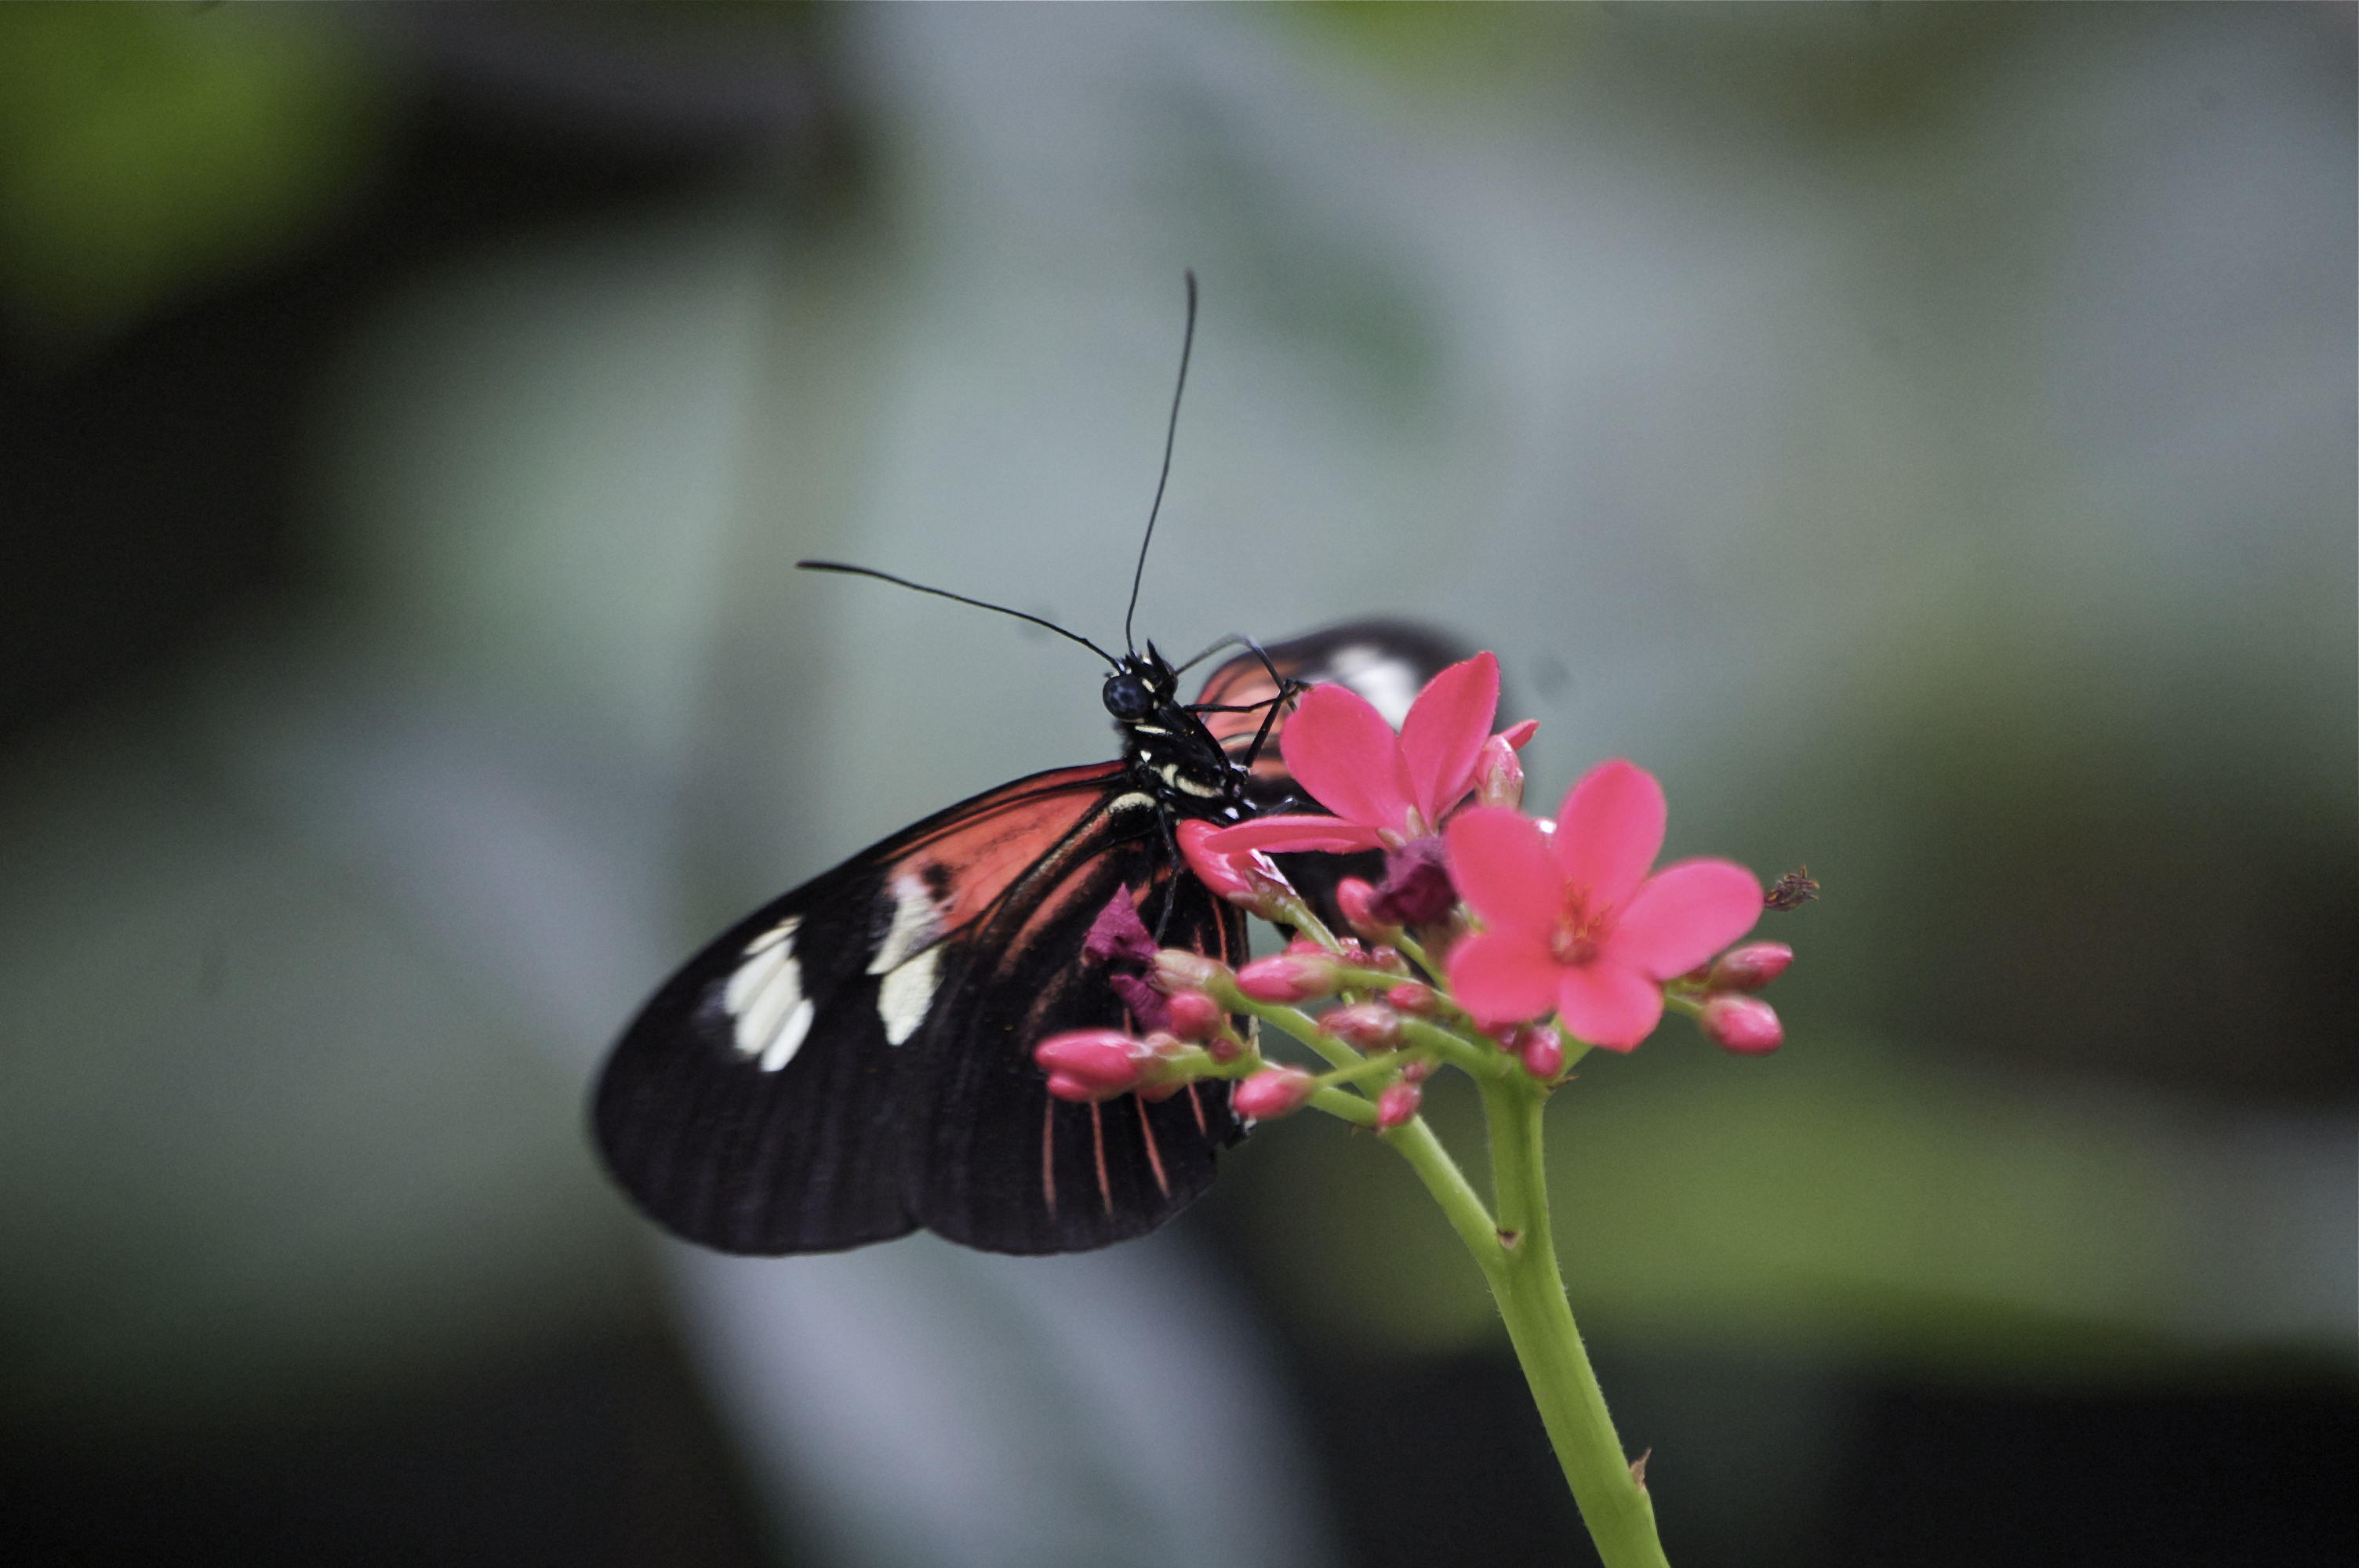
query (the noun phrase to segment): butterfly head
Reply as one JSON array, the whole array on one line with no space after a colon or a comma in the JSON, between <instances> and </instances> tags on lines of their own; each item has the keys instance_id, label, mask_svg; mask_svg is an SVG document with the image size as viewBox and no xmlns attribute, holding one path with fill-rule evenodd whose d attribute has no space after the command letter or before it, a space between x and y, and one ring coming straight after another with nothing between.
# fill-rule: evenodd
<instances>
[{"instance_id":1,"label":"butterfly head","mask_svg":"<svg viewBox=\"0 0 2359 1568\"><path fill-rule=\"evenodd\" d=\"M1102 697L1106 709L1118 722L1134 723L1146 719L1171 700L1177 687L1177 673L1150 643L1146 654L1130 653L1120 659L1103 685Z\"/></svg>"}]
</instances>

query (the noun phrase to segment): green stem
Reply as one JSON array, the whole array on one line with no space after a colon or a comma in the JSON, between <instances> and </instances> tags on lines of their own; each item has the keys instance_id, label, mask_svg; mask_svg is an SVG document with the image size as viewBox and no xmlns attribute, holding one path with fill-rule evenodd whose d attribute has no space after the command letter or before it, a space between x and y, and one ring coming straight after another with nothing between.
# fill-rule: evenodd
<instances>
[{"instance_id":1,"label":"green stem","mask_svg":"<svg viewBox=\"0 0 2359 1568\"><path fill-rule=\"evenodd\" d=\"M1655 1530L1651 1498L1631 1473L1575 1325L1553 1249L1542 1159L1542 1115L1547 1091L1521 1075L1501 1075L1479 1079L1489 1130L1498 1230L1488 1249L1470 1245L1488 1281L1568 1482L1606 1568L1669 1568Z\"/></svg>"},{"instance_id":2,"label":"green stem","mask_svg":"<svg viewBox=\"0 0 2359 1568\"><path fill-rule=\"evenodd\" d=\"M1488 1275L1502 1254L1497 1227L1490 1213L1447 1150L1419 1116L1400 1126L1379 1133L1379 1137L1403 1156L1438 1202L1451 1224Z\"/></svg>"}]
</instances>

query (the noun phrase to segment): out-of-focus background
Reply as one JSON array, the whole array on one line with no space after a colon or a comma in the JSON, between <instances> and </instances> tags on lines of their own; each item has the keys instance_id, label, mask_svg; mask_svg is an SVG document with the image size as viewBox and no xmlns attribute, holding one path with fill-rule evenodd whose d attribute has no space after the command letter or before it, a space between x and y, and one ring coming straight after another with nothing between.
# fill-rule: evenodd
<instances>
[{"instance_id":1,"label":"out-of-focus background","mask_svg":"<svg viewBox=\"0 0 2359 1568\"><path fill-rule=\"evenodd\" d=\"M0 1527L11 1563L919 1564L1582 1563L1591 1558L1473 1268L1383 1149L1306 1119L1257 1133L1204 1205L1151 1241L1079 1260L986 1260L921 1238L835 1259L727 1261L658 1242L598 1175L581 1112L601 1052L645 991L722 922L926 810L1027 771L1109 754L1090 662L1013 623L789 564L843 556L1115 634L1179 349L1182 266L1204 284L1196 366L1139 623L1168 649L1383 613L1427 619L1501 654L1539 807L1594 760L1630 754L1666 781L1675 853L1730 852L1771 875L1806 861L1826 896L1769 931L1798 946L1777 1056L1724 1057L1676 1021L1631 1058L1594 1061L1549 1113L1571 1293L1679 1564L2344 1564L2359 1559L2359 829L2354 829L2354 12L2351 6L318 7L0 7Z\"/></svg>"}]
</instances>

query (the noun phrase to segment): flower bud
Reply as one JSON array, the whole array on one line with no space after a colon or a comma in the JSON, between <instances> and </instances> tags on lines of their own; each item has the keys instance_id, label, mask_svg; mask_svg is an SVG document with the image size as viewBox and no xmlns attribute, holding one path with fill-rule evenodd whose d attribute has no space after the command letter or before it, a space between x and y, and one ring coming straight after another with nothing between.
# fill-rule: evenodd
<instances>
[{"instance_id":1,"label":"flower bud","mask_svg":"<svg viewBox=\"0 0 2359 1568\"><path fill-rule=\"evenodd\" d=\"M1379 1002L1360 1002L1331 1010L1321 1017L1321 1031L1360 1050L1388 1049L1398 1042L1400 1032L1400 1016L1390 1008Z\"/></svg>"},{"instance_id":2,"label":"flower bud","mask_svg":"<svg viewBox=\"0 0 2359 1568\"><path fill-rule=\"evenodd\" d=\"M1227 967L1219 961L1186 949L1164 948L1155 956L1155 977L1158 987L1171 995L1182 990L1202 989L1228 973Z\"/></svg>"},{"instance_id":3,"label":"flower bud","mask_svg":"<svg viewBox=\"0 0 2359 1568\"><path fill-rule=\"evenodd\" d=\"M1085 1104L1113 1098L1136 1087L1144 1077L1144 1044L1115 1030L1091 1029L1060 1033L1044 1039L1034 1049L1035 1061L1049 1074L1049 1089L1056 1098Z\"/></svg>"},{"instance_id":4,"label":"flower bud","mask_svg":"<svg viewBox=\"0 0 2359 1568\"><path fill-rule=\"evenodd\" d=\"M1283 953L1251 962L1236 972L1236 985L1247 996L1266 1003L1290 1003L1327 995L1337 989L1343 967L1324 951L1310 954Z\"/></svg>"},{"instance_id":5,"label":"flower bud","mask_svg":"<svg viewBox=\"0 0 2359 1568\"><path fill-rule=\"evenodd\" d=\"M1189 867L1217 896L1271 919L1281 902L1295 899L1294 890L1268 856L1258 849L1224 854L1208 849L1202 840L1220 829L1211 822L1191 818L1178 823L1175 832L1181 853Z\"/></svg>"},{"instance_id":6,"label":"flower bud","mask_svg":"<svg viewBox=\"0 0 2359 1568\"><path fill-rule=\"evenodd\" d=\"M1348 925L1364 935L1374 936L1385 928L1383 923L1375 918L1371 906L1376 892L1373 885L1359 878L1346 877L1339 880L1335 888L1335 900L1338 910Z\"/></svg>"},{"instance_id":7,"label":"flower bud","mask_svg":"<svg viewBox=\"0 0 2359 1568\"><path fill-rule=\"evenodd\" d=\"M1417 1115L1421 1103L1421 1086L1403 1080L1389 1086L1380 1093L1377 1102L1377 1126L1380 1130L1392 1129L1404 1124Z\"/></svg>"},{"instance_id":8,"label":"flower bud","mask_svg":"<svg viewBox=\"0 0 2359 1568\"><path fill-rule=\"evenodd\" d=\"M1408 841L1386 857L1386 880L1371 903L1372 917L1388 926L1424 927L1446 918L1455 907L1458 896L1449 875L1444 840L1430 836Z\"/></svg>"},{"instance_id":9,"label":"flower bud","mask_svg":"<svg viewBox=\"0 0 2359 1568\"><path fill-rule=\"evenodd\" d=\"M1416 1016L1427 1016L1438 1011L1439 996L1431 986L1420 981L1409 980L1390 988L1385 994L1384 1000L1397 1011Z\"/></svg>"},{"instance_id":10,"label":"flower bud","mask_svg":"<svg viewBox=\"0 0 2359 1568\"><path fill-rule=\"evenodd\" d=\"M1731 949L1712 965L1704 983L1712 990L1757 991L1777 978L1791 964L1794 955L1789 946L1773 942L1753 942Z\"/></svg>"},{"instance_id":11,"label":"flower bud","mask_svg":"<svg viewBox=\"0 0 2359 1568\"><path fill-rule=\"evenodd\" d=\"M1510 1039L1510 1048L1531 1076L1543 1082L1553 1082L1564 1068L1564 1053L1560 1037L1554 1028L1545 1024L1526 1024L1517 1029Z\"/></svg>"},{"instance_id":12,"label":"flower bud","mask_svg":"<svg viewBox=\"0 0 2359 1568\"><path fill-rule=\"evenodd\" d=\"M1237 1083L1232 1090L1232 1111L1247 1120L1266 1121L1290 1114L1306 1103L1317 1086L1310 1075L1294 1067L1268 1066Z\"/></svg>"},{"instance_id":13,"label":"flower bud","mask_svg":"<svg viewBox=\"0 0 2359 1568\"><path fill-rule=\"evenodd\" d=\"M1524 788L1525 773L1506 735L1494 735L1482 745L1473 768L1475 805L1520 809Z\"/></svg>"},{"instance_id":14,"label":"flower bud","mask_svg":"<svg viewBox=\"0 0 2359 1568\"><path fill-rule=\"evenodd\" d=\"M1225 1015L1218 1004L1203 991L1191 989L1176 992L1169 998L1168 1010L1171 1033L1183 1041L1203 1041L1219 1033L1225 1022Z\"/></svg>"},{"instance_id":15,"label":"flower bud","mask_svg":"<svg viewBox=\"0 0 2359 1568\"><path fill-rule=\"evenodd\" d=\"M1746 1054L1765 1054L1777 1049L1783 1042L1782 1025L1772 1006L1756 997L1723 991L1710 996L1703 1004L1698 1024L1706 1037L1728 1051Z\"/></svg>"}]
</instances>

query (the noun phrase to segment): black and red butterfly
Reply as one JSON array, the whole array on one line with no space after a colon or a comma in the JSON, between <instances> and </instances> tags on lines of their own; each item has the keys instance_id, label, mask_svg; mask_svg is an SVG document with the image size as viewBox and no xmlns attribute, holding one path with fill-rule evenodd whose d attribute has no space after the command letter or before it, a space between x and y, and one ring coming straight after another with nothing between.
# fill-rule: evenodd
<instances>
[{"instance_id":1,"label":"black and red butterfly","mask_svg":"<svg viewBox=\"0 0 2359 1568\"><path fill-rule=\"evenodd\" d=\"M810 561L816 569L857 572L1034 621L1094 651L1111 666L1100 695L1124 741L1119 760L1037 773L961 803L906 828L750 914L710 943L657 991L615 1046L594 1093L593 1129L609 1169L643 1210L676 1235L730 1252L775 1254L845 1249L923 1228L985 1250L1030 1254L1092 1249L1153 1230L1209 1187L1216 1152L1242 1134L1223 1082L1202 1082L1153 1104L1134 1095L1089 1105L1052 1098L1031 1048L1057 1031L1134 1024L1104 968L1083 954L1092 926L1114 897L1128 897L1159 941L1234 963L1245 956L1245 917L1190 873L1176 849L1175 824L1191 817L1228 824L1297 801L1273 743L1296 693L1321 680L1343 680L1392 715L1459 653L1435 634L1397 622L1344 626L1239 654L1212 671L1196 703L1178 700L1182 673L1149 644L1116 657L1052 622L864 568Z\"/></svg>"}]
</instances>

